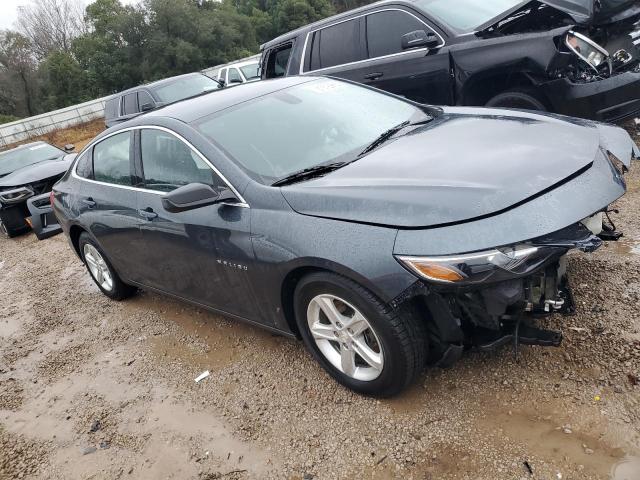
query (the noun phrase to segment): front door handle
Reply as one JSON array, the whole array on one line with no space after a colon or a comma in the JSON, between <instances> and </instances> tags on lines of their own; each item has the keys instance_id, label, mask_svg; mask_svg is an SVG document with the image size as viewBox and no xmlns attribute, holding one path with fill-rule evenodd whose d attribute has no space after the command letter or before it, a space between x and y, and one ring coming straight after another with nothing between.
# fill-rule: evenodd
<instances>
[{"instance_id":1,"label":"front door handle","mask_svg":"<svg viewBox=\"0 0 640 480\"><path fill-rule=\"evenodd\" d=\"M152 208L148 208L141 210L137 210L140 215L148 220L152 220L157 217L158 217L158 214L154 212Z\"/></svg>"},{"instance_id":2,"label":"front door handle","mask_svg":"<svg viewBox=\"0 0 640 480\"><path fill-rule=\"evenodd\" d=\"M376 80L382 77L383 77L384 74L381 72L375 72L365 75L364 78L366 80Z\"/></svg>"},{"instance_id":3,"label":"front door handle","mask_svg":"<svg viewBox=\"0 0 640 480\"><path fill-rule=\"evenodd\" d=\"M82 200L82 203L91 209L95 207L97 205L95 201L90 197Z\"/></svg>"}]
</instances>

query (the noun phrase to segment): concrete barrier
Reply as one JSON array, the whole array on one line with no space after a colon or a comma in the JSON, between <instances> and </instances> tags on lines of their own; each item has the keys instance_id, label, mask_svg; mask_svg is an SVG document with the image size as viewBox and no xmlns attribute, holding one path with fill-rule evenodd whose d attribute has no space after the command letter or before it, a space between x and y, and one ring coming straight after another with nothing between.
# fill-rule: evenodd
<instances>
[{"instance_id":1,"label":"concrete barrier","mask_svg":"<svg viewBox=\"0 0 640 480\"><path fill-rule=\"evenodd\" d=\"M110 97L104 97L98 99L20 120L0 125L0 147L58 130L71 127L104 117L105 101ZM237 63L260 58L260 54L203 70L204 74L213 78L221 68Z\"/></svg>"}]
</instances>

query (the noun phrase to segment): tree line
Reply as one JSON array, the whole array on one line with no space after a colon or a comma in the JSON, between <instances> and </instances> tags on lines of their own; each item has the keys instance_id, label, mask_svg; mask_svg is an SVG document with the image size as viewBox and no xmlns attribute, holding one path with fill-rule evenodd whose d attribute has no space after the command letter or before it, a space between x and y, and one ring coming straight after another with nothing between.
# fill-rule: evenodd
<instances>
[{"instance_id":1,"label":"tree line","mask_svg":"<svg viewBox=\"0 0 640 480\"><path fill-rule=\"evenodd\" d=\"M372 0L145 0L133 5L124 5L118 0L96 0L85 7L81 0L32 0L31 4L20 8L14 29L0 31L0 122L34 115L111 94L149 81L203 69L257 53L261 44L281 34L314 21L368 3Z\"/></svg>"}]
</instances>

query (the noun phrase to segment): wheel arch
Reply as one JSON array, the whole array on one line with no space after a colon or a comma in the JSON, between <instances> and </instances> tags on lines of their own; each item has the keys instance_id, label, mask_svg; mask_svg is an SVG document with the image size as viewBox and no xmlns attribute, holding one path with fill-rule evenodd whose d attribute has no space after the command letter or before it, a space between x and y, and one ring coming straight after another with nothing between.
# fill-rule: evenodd
<instances>
[{"instance_id":1,"label":"wheel arch","mask_svg":"<svg viewBox=\"0 0 640 480\"><path fill-rule=\"evenodd\" d=\"M82 258L79 246L79 241L80 235L84 232L88 233L88 231L82 227L75 225L71 225L69 232L69 238L72 245L78 257Z\"/></svg>"},{"instance_id":2,"label":"wheel arch","mask_svg":"<svg viewBox=\"0 0 640 480\"><path fill-rule=\"evenodd\" d=\"M495 96L513 89L522 88L536 88L540 83L533 74L525 70L493 70L478 73L474 75L465 82L462 89L459 102L461 105L474 106L483 106ZM546 97L542 91L537 88L537 93L546 100Z\"/></svg>"},{"instance_id":3,"label":"wheel arch","mask_svg":"<svg viewBox=\"0 0 640 480\"><path fill-rule=\"evenodd\" d=\"M318 272L325 272L339 275L357 283L369 291L384 303L388 303L391 299L386 295L369 280L364 276L353 270L343 265L334 262L321 259L311 258L302 259L292 266L283 278L280 289L280 301L283 315L290 330L300 339L300 333L297 326L294 310L294 296L296 288L301 279L310 274Z\"/></svg>"}]
</instances>

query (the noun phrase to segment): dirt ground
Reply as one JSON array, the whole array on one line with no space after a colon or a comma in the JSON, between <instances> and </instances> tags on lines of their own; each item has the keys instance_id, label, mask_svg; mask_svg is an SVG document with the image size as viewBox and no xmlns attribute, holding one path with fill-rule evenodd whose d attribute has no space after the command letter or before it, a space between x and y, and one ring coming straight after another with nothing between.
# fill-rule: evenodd
<instances>
[{"instance_id":1,"label":"dirt ground","mask_svg":"<svg viewBox=\"0 0 640 480\"><path fill-rule=\"evenodd\" d=\"M24 143L39 141L44 141L63 149L65 145L72 144L75 146L75 151L78 152L96 136L100 133L105 130L104 118L100 118L77 126L58 130L35 136L26 140L2 147L2 150L9 149Z\"/></svg>"},{"instance_id":2,"label":"dirt ground","mask_svg":"<svg viewBox=\"0 0 640 480\"><path fill-rule=\"evenodd\" d=\"M132 299L118 304L101 295L62 235L40 243L32 234L13 240L0 239L0 478L77 479L326 479L343 478L439 480L640 479L640 255L640 161L628 175L629 193L617 203L620 213L613 218L626 236L618 244L608 244L593 255L575 254L569 260L578 310L576 315L551 318L547 323L564 331L565 341L559 349L524 347L518 363L509 347L492 354L470 352L450 370L427 369L415 386L397 399L381 400L360 397L338 385L313 362L301 344L144 291ZM206 369L212 376L196 384L193 379Z\"/></svg>"}]
</instances>

